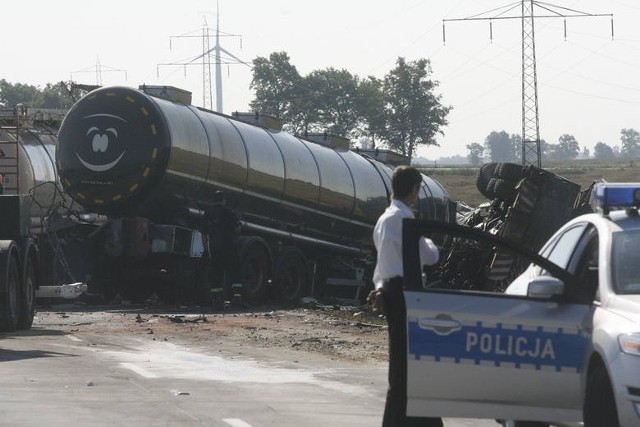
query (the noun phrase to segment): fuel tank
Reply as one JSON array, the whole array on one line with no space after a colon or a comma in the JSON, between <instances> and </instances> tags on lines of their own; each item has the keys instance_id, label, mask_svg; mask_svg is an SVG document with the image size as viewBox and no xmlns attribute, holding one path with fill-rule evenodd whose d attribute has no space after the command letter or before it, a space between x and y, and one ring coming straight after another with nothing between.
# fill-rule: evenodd
<instances>
[{"instance_id":1,"label":"fuel tank","mask_svg":"<svg viewBox=\"0 0 640 427\"><path fill-rule=\"evenodd\" d=\"M38 223L52 207L53 205L62 201L63 197L62 191L57 180L55 161L55 153L57 142L56 134L52 130L42 127L32 126L27 124L11 132L0 128L0 139L3 143L0 155L0 171L5 177L5 194L28 194L31 208L32 223Z\"/></svg>"},{"instance_id":2,"label":"fuel tank","mask_svg":"<svg viewBox=\"0 0 640 427\"><path fill-rule=\"evenodd\" d=\"M229 208L237 210L243 221L265 227L350 245L370 245L372 229L378 217L390 202L392 167L352 151L341 151L282 132L262 128L222 114L146 94L140 90L123 87L108 87L93 91L75 104L64 119L58 135L57 167L65 192L88 211L114 216L143 216L157 222L179 224L190 221L187 212L208 207L216 190L224 190ZM425 175L417 209L419 217L453 221L455 217L455 205L439 183Z\"/></svg>"}]
</instances>

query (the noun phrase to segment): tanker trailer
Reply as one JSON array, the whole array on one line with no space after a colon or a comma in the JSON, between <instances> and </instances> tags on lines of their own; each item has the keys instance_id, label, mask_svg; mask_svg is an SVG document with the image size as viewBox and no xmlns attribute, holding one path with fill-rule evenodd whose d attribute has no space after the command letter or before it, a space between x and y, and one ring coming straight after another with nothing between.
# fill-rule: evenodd
<instances>
[{"instance_id":1,"label":"tanker trailer","mask_svg":"<svg viewBox=\"0 0 640 427\"><path fill-rule=\"evenodd\" d=\"M63 268L65 255L62 246L69 236L77 232L77 222L66 223L61 214L67 215L73 208L61 192L57 181L54 156L57 141L55 123L59 124L64 111L26 109L19 105L13 108L0 110L0 173L3 177L3 191L0 200L0 332L31 328L34 317L36 297L57 297L72 298L82 293L84 286L80 284L65 285L75 281L68 269ZM55 222L55 230L49 226Z\"/></svg>"},{"instance_id":2,"label":"tanker trailer","mask_svg":"<svg viewBox=\"0 0 640 427\"><path fill-rule=\"evenodd\" d=\"M260 299L270 291L281 299L292 301L304 295L319 295L326 290L326 284L362 286L368 278L374 262L371 236L374 224L389 202L391 167L355 152L328 147L284 132L190 105L190 93L171 87L141 86L139 90L123 87L108 87L93 91L77 102L65 117L58 135L57 165L64 191L87 211L106 216L112 220L102 230L105 248L100 265L107 267L94 273L93 279L107 289L110 283L119 283L122 291L139 298L158 286L175 295L197 294L203 285L198 284L200 257L203 250L200 237L202 214L212 204L213 196L219 190L224 191L228 206L237 212L243 225L235 250L244 294L251 299ZM418 217L455 221L455 206L444 189L434 180L425 176L418 206Z\"/></svg>"}]
</instances>

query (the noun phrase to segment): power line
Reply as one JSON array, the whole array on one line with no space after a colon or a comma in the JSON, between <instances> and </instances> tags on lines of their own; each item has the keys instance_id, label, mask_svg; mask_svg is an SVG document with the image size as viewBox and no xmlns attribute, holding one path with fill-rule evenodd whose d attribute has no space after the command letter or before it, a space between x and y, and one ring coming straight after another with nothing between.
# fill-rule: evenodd
<instances>
[{"instance_id":1,"label":"power line","mask_svg":"<svg viewBox=\"0 0 640 427\"><path fill-rule=\"evenodd\" d=\"M211 68L213 55L213 64L215 68L216 111L222 114L223 110L222 86L221 65L239 64L250 65L237 57L220 45L220 37L236 37L240 38L240 45L242 48L241 36L233 34L225 33L220 31L219 18L219 6L216 17L216 28L214 30L208 26L206 19L199 35L192 32L170 37L170 49L172 46L172 40L176 38L200 38L202 42L202 54L198 55L187 60L183 60L169 63L162 63L157 65L157 73L159 77L159 70L161 66L180 66L184 67L185 77L187 66L202 65L203 102L202 103L204 108L213 109L212 84L211 80L212 74ZM211 48L211 39L215 36L215 45ZM230 59L226 58L222 59L221 53L227 54Z\"/></svg>"},{"instance_id":2,"label":"power line","mask_svg":"<svg viewBox=\"0 0 640 427\"><path fill-rule=\"evenodd\" d=\"M522 0L465 18L443 19L442 28L443 45L446 43L445 23L457 21L489 21L490 39L493 40L493 21L517 19L521 20L522 34L522 71L522 161L523 165L535 164L540 168L541 159L538 101L538 91L535 40L535 18L563 18L565 41L567 34L566 18L595 17L611 17L611 37L614 38L613 14L599 14L589 13L534 0ZM519 5L520 15L513 15L513 11L517 9ZM536 8L542 12L536 14Z\"/></svg>"},{"instance_id":3,"label":"power line","mask_svg":"<svg viewBox=\"0 0 640 427\"><path fill-rule=\"evenodd\" d=\"M97 86L102 86L102 74L110 72L124 72L125 76L125 80L127 80L127 74L126 70L122 69L118 69L107 66L101 64L98 56L96 62L94 66L72 72L70 78L73 81L74 74L90 73L95 74Z\"/></svg>"}]
</instances>

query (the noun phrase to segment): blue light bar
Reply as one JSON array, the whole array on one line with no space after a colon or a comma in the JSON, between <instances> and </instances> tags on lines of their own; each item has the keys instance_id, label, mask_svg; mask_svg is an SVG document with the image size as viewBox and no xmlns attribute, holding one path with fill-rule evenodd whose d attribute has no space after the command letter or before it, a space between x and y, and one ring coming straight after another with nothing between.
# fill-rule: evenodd
<instances>
[{"instance_id":1,"label":"blue light bar","mask_svg":"<svg viewBox=\"0 0 640 427\"><path fill-rule=\"evenodd\" d=\"M590 204L594 209L598 209L607 212L615 208L623 208L640 207L640 183L599 183L594 186L592 193Z\"/></svg>"}]
</instances>

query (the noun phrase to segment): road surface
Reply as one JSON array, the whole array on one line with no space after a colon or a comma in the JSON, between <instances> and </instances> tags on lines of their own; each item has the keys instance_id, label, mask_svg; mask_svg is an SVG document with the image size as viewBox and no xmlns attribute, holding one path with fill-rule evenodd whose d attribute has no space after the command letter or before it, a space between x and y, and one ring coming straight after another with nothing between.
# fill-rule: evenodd
<instances>
[{"instance_id":1,"label":"road surface","mask_svg":"<svg viewBox=\"0 0 640 427\"><path fill-rule=\"evenodd\" d=\"M381 361L349 361L339 358L288 349L239 345L232 339L217 338L193 340L178 334L158 333L124 333L117 320L130 313L112 312L113 320L101 317L101 328L86 327L95 321L53 310L38 314L32 330L0 335L0 424L11 426L165 426L277 427L380 426L386 380L386 363ZM479 426L486 427L499 425L489 420L445 420L446 427Z\"/></svg>"}]
</instances>

